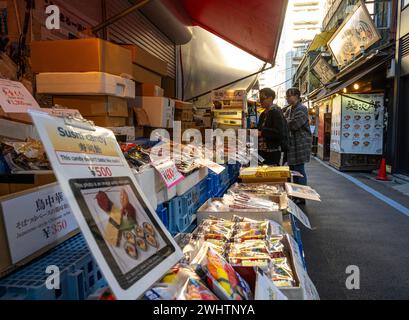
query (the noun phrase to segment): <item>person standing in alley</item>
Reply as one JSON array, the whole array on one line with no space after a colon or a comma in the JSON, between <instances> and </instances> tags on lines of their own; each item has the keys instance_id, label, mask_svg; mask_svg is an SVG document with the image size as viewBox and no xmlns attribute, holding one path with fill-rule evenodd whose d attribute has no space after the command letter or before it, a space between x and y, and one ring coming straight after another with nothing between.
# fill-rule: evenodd
<instances>
[{"instance_id":1,"label":"person standing in alley","mask_svg":"<svg viewBox=\"0 0 409 320\"><path fill-rule=\"evenodd\" d=\"M287 120L289 131L289 146L287 156L287 162L291 170L301 173L304 177L295 177L294 179L296 183L303 185L307 185L307 177L304 165L310 161L312 144L312 135L310 127L307 107L302 104L300 89L292 88L286 92L286 99L289 105L284 115ZM302 204L306 201L298 200L298 202Z\"/></svg>"},{"instance_id":2,"label":"person standing in alley","mask_svg":"<svg viewBox=\"0 0 409 320\"><path fill-rule=\"evenodd\" d=\"M265 110L260 116L258 127L259 133L259 154L265 159L264 164L280 166L282 153L286 148L286 139L288 136L284 130L287 128L284 116L281 109L273 103L276 97L276 93L270 88L265 88L260 91L260 101L262 106Z\"/></svg>"}]
</instances>

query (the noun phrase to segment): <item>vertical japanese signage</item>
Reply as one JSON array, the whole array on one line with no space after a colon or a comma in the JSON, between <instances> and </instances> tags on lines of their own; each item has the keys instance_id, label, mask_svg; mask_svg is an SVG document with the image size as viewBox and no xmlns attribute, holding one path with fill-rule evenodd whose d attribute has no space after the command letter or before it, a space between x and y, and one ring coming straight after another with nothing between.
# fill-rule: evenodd
<instances>
[{"instance_id":1,"label":"vertical japanese signage","mask_svg":"<svg viewBox=\"0 0 409 320\"><path fill-rule=\"evenodd\" d=\"M183 257L181 251L157 216L144 195L124 157L112 131L102 128L92 126L85 122L53 117L46 114L33 111L31 115L62 189L92 252L110 287L118 299L136 299Z\"/></svg>"},{"instance_id":2,"label":"vertical japanese signage","mask_svg":"<svg viewBox=\"0 0 409 320\"><path fill-rule=\"evenodd\" d=\"M341 134L342 112L342 101L341 96L338 96L333 99L332 110L332 115L331 136L331 151L336 151L334 152L340 153L341 145L340 147L341 141Z\"/></svg>"},{"instance_id":3,"label":"vertical japanese signage","mask_svg":"<svg viewBox=\"0 0 409 320\"><path fill-rule=\"evenodd\" d=\"M76 230L78 226L67 202L58 184L53 184L24 194L7 198L1 201L1 209L6 230L10 253L13 265L19 262L31 255L48 246L54 244Z\"/></svg>"}]
</instances>

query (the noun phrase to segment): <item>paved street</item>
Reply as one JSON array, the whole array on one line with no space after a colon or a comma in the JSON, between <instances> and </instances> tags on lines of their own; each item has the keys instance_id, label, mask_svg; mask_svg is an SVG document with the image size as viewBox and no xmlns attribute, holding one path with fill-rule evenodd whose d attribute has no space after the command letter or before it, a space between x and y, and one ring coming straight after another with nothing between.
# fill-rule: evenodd
<instances>
[{"instance_id":1,"label":"paved street","mask_svg":"<svg viewBox=\"0 0 409 320\"><path fill-rule=\"evenodd\" d=\"M309 184L319 192L322 199L322 203L308 201L305 211L309 217L314 230L302 229L302 236L308 271L319 292L322 299L409 299L409 217L400 212L356 185L352 182L330 170L316 160L312 160L306 169L309 176ZM358 174L351 174L360 181L404 206L409 209L409 197L368 178L364 175ZM347 277L346 268L350 265L359 266L361 279L360 290L347 290L345 283Z\"/></svg>"}]
</instances>

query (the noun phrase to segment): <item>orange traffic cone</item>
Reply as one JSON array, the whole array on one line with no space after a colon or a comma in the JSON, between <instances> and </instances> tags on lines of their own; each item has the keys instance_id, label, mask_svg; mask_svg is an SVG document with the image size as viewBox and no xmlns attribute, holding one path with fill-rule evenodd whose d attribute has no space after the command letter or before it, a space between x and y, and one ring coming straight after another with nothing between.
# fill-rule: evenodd
<instances>
[{"instance_id":1,"label":"orange traffic cone","mask_svg":"<svg viewBox=\"0 0 409 320\"><path fill-rule=\"evenodd\" d=\"M386 161L384 157L381 162L380 168L379 169L379 173L376 179L382 181L389 181L388 176L387 178L386 167Z\"/></svg>"}]
</instances>

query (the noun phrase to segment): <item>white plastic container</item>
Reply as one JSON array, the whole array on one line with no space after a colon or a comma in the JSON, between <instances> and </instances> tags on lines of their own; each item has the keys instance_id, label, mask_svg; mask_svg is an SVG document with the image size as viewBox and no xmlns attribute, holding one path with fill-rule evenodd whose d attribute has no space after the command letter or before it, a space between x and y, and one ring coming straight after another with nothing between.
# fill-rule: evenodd
<instances>
[{"instance_id":1,"label":"white plastic container","mask_svg":"<svg viewBox=\"0 0 409 320\"><path fill-rule=\"evenodd\" d=\"M61 95L103 95L114 96L124 98L135 98L135 82L129 79L107 73L99 72L79 72L77 73L41 73L36 76L37 86L37 92L39 93Z\"/></svg>"},{"instance_id":2,"label":"white plastic container","mask_svg":"<svg viewBox=\"0 0 409 320\"><path fill-rule=\"evenodd\" d=\"M177 196L181 196L191 189L193 187L199 183L206 178L207 178L208 174L208 169L207 167L203 167L189 175L176 186L176 188Z\"/></svg>"},{"instance_id":3,"label":"white plastic container","mask_svg":"<svg viewBox=\"0 0 409 320\"><path fill-rule=\"evenodd\" d=\"M149 120L150 126L156 128L173 128L174 117L175 111L175 101L171 99L167 98L159 97L136 97L136 102L138 106L142 107L145 111L148 116Z\"/></svg>"},{"instance_id":4,"label":"white plastic container","mask_svg":"<svg viewBox=\"0 0 409 320\"><path fill-rule=\"evenodd\" d=\"M141 187L141 189L152 206L152 207L155 211L158 206L158 201L156 196L155 185L155 172L156 172L154 168L147 168L140 172L135 172L135 176L137 181Z\"/></svg>"}]
</instances>

